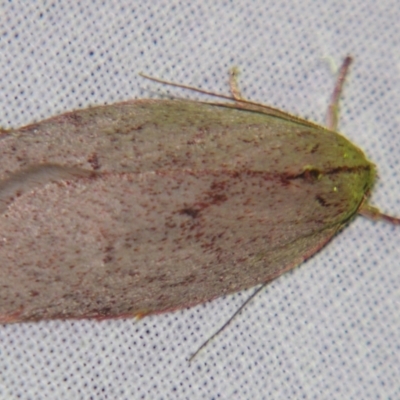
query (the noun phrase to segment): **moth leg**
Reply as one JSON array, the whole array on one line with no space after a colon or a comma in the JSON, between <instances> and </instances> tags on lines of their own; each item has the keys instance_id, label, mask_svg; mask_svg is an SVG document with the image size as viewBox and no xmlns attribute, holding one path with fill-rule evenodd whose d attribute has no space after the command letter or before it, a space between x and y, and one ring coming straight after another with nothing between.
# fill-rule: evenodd
<instances>
[{"instance_id":1,"label":"moth leg","mask_svg":"<svg viewBox=\"0 0 400 400\"><path fill-rule=\"evenodd\" d=\"M348 72L349 67L353 60L351 56L347 56L344 60L338 74L335 86L333 92L331 96L330 103L328 107L326 118L326 126L331 130L336 131L338 126L339 104L339 100L341 96L343 90L343 86Z\"/></svg>"},{"instance_id":2,"label":"moth leg","mask_svg":"<svg viewBox=\"0 0 400 400\"><path fill-rule=\"evenodd\" d=\"M245 100L243 96L241 94L238 84L239 69L236 67L234 67L230 69L229 76L229 84L231 93L233 98L238 101Z\"/></svg>"},{"instance_id":3,"label":"moth leg","mask_svg":"<svg viewBox=\"0 0 400 400\"><path fill-rule=\"evenodd\" d=\"M358 213L372 220L383 220L392 224L396 225L400 225L400 218L398 218L381 213L379 209L370 205L369 204L364 202L361 206L358 211Z\"/></svg>"}]
</instances>

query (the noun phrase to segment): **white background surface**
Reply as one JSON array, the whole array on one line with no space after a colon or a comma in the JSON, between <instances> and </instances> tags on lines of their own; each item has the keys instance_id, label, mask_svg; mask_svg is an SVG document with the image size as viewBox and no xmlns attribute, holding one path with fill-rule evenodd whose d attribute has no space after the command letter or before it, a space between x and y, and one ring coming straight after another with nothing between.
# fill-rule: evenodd
<instances>
[{"instance_id":1,"label":"white background surface","mask_svg":"<svg viewBox=\"0 0 400 400\"><path fill-rule=\"evenodd\" d=\"M0 18L0 122L3 127L15 127L77 108L166 93L184 93L145 81L136 74L141 71L151 75L227 93L228 68L240 66L242 91L246 97L276 106L319 122L323 120L336 69L345 55L352 54L355 60L342 105L340 130L361 147L378 166L379 178L371 200L385 211L400 216L400 8L397 0L306 1L169 1L64 1L1 2ZM321 252L299 268L270 284L242 314L189 365L186 361L190 354L224 322L251 291L173 313L145 318L134 325L134 320L86 321L58 321L0 326L0 399L334 399L400 399L400 228L381 223L374 223L359 217Z\"/></svg>"}]
</instances>

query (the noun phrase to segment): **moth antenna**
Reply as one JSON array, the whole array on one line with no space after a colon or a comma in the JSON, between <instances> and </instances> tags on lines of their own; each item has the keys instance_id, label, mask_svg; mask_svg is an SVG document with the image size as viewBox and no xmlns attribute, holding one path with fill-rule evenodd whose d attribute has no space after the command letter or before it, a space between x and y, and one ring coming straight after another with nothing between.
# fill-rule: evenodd
<instances>
[{"instance_id":1,"label":"moth antenna","mask_svg":"<svg viewBox=\"0 0 400 400\"><path fill-rule=\"evenodd\" d=\"M182 84L161 79L157 78L144 74L140 72L139 75L140 76L146 79L159 83L171 86L185 89L194 91L199 93L221 98L229 100L233 100L235 99L231 96L224 95L194 87L189 85Z\"/></svg>"},{"instance_id":2,"label":"moth antenna","mask_svg":"<svg viewBox=\"0 0 400 400\"><path fill-rule=\"evenodd\" d=\"M236 88L233 88L233 95L230 96L205 90L188 85L176 83L146 75L142 73L139 73L140 76L146 79L159 83L194 91L203 94L235 102L235 107L242 109L247 109L260 112L280 118L309 126L325 129L325 127L283 111L277 108L260 103L247 100L241 97L240 91L236 92ZM224 105L224 104L203 102L207 104ZM237 75L235 71L233 75ZM256 109L252 108L254 105ZM231 80L230 84L232 84Z\"/></svg>"}]
</instances>

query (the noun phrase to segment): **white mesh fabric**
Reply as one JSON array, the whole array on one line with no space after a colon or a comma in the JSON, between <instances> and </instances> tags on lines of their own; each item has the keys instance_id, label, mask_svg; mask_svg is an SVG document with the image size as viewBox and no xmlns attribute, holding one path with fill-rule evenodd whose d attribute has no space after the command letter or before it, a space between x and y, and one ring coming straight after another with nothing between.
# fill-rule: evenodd
<instances>
[{"instance_id":1,"label":"white mesh fabric","mask_svg":"<svg viewBox=\"0 0 400 400\"><path fill-rule=\"evenodd\" d=\"M322 123L334 80L334 73L345 55L352 54L355 58L342 107L340 129L378 165L379 177L372 199L385 212L400 215L400 99L400 8L397 0L305 1L157 1L2 2L0 36L0 124L4 127L19 126L76 108L168 93L197 97L193 94L149 83L138 76L140 72L229 94L227 82L229 67L238 66L241 72L241 90L246 97L279 107ZM400 398L400 245L400 228L381 223L373 223L360 217L321 252L300 268L270 284L241 315L189 365L186 358L221 325L252 291L184 310L146 318L135 324L133 320L83 321L58 321L0 326L0 399L395 399Z\"/></svg>"}]
</instances>

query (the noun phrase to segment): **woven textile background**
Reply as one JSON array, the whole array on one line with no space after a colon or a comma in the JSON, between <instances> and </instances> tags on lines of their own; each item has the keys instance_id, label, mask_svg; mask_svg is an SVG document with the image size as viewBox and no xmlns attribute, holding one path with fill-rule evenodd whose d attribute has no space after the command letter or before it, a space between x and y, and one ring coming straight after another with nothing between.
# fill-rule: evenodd
<instances>
[{"instance_id":1,"label":"woven textile background","mask_svg":"<svg viewBox=\"0 0 400 400\"><path fill-rule=\"evenodd\" d=\"M276 1L269 0L123 1L4 1L0 3L0 124L4 127L16 127L73 109L136 98L171 94L198 98L194 94L151 83L138 76L139 72L228 94L228 69L233 66L239 67L242 93L248 98L269 104L322 123L334 81L334 75L344 56L351 53L355 59L342 103L340 130L361 147L378 167L379 175L371 201L384 211L400 216L400 9L398 0ZM136 323L132 320L84 321L58 321L0 326L0 399L320 399L400 399L400 228L359 217L318 254L299 268L272 283L190 365L186 360L197 347L226 321L252 290L188 309L146 318Z\"/></svg>"}]
</instances>

